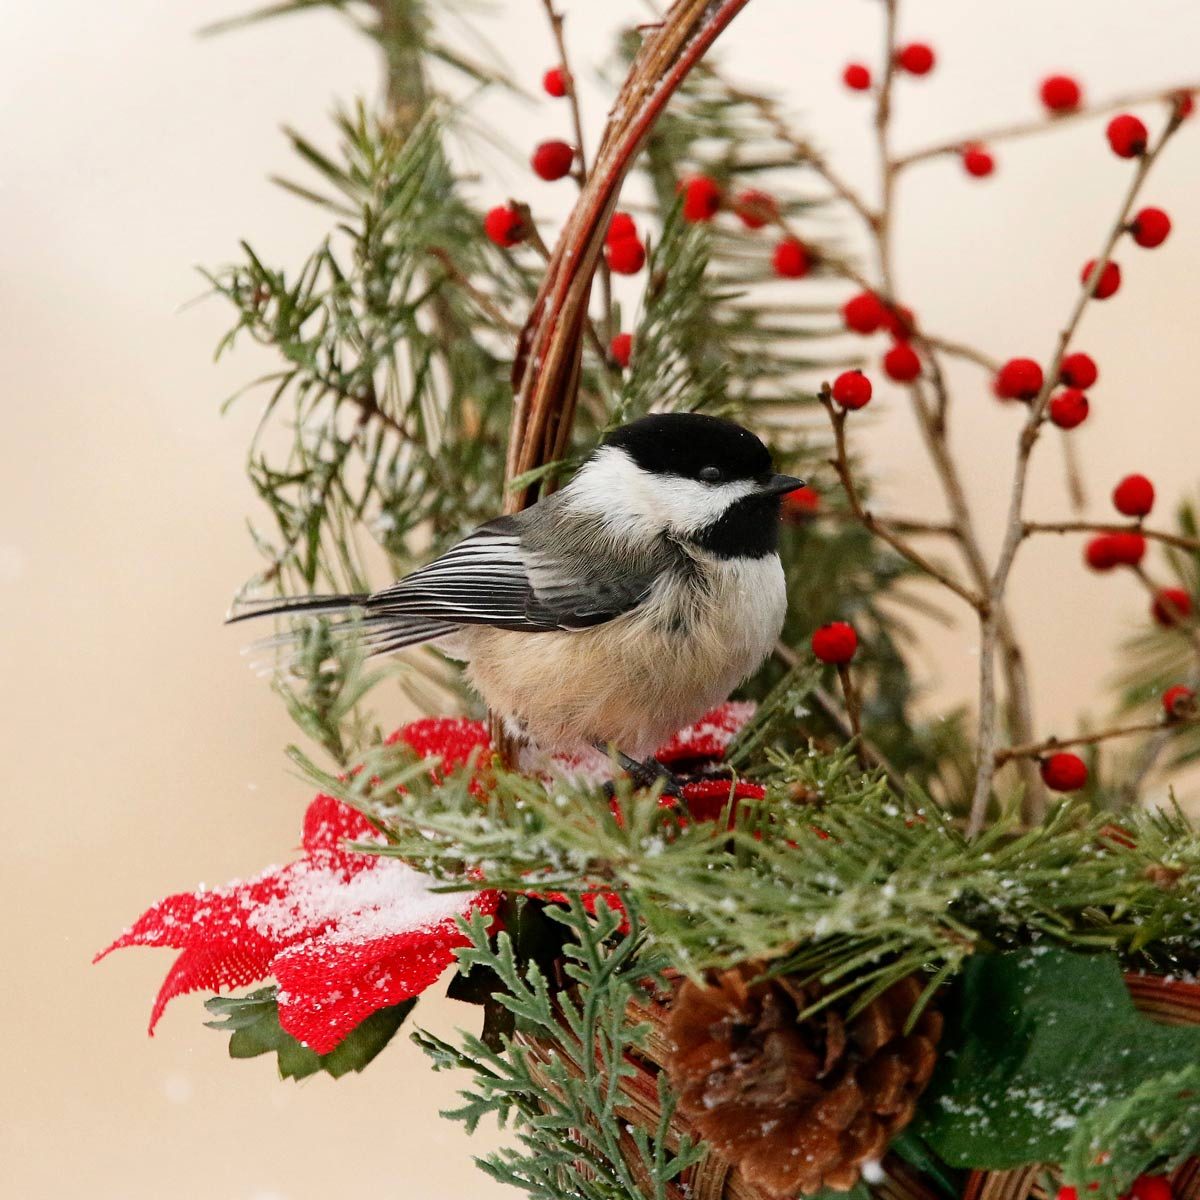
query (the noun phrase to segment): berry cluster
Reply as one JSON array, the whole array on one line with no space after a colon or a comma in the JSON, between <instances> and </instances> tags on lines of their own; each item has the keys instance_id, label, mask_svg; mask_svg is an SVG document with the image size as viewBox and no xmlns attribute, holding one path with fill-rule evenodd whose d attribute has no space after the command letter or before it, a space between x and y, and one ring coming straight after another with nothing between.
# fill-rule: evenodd
<instances>
[{"instance_id":1,"label":"berry cluster","mask_svg":"<svg viewBox=\"0 0 1200 1200\"><path fill-rule=\"evenodd\" d=\"M775 196L756 187L733 191L724 171L715 175L697 171L678 182L680 215L689 224L706 224L729 212L748 230L779 229L769 260L776 278L794 280L810 275L816 262L813 250L790 230ZM1035 358L1014 356L996 367L991 385L998 400L1033 406L1032 424L1044 419L1065 430L1075 429L1089 417L1089 391L1099 379L1098 365L1089 354L1071 349L1051 374ZM914 313L887 295L863 289L845 301L841 311L846 330L860 336L885 335L890 343L879 361L884 375L895 383L911 385L921 379L936 343L921 338ZM1116 512L1132 521L1130 528L1103 528L1083 548L1087 566L1102 573L1122 566L1140 573L1148 545L1142 522L1154 508L1155 488L1147 476L1130 473L1115 486L1111 497ZM645 269L647 248L631 213L618 211L612 217L604 239L604 260L613 274L634 275ZM819 661L839 667L850 713L855 709L847 668L857 651L859 639L852 625L839 620L814 631L811 650ZM1053 740L1023 754L1037 758L1044 785L1055 791L1075 791L1087 785L1089 768L1080 756L1057 748ZM825 399L839 429L849 413L865 408L873 398L873 382L863 370L851 369L836 375ZM539 142L530 158L531 171L544 181L556 181L586 171L576 147L561 139ZM487 238L507 250L535 236L526 206L509 203L492 208L483 219ZM1149 130L1138 116L1122 111L1108 121L1104 131L1110 150L1121 159L1139 159L1152 152ZM1082 111L1084 92L1078 80L1064 73L1043 78L1037 92L1048 118L1057 121ZM1136 212L1115 232L1143 249L1161 246L1171 234L1172 222L1164 209L1147 205ZM1083 264L1079 278L1090 299L1105 300L1117 294L1123 283L1121 266L1111 254L1112 242L1104 254ZM927 42L915 41L897 47L880 90L885 91L895 76L925 77L935 68L937 56ZM1192 621L1192 596L1180 587L1155 588L1150 613L1165 628ZM928 156L954 148L965 173L983 180L995 174L997 161L993 148L976 140L923 152ZM1192 689L1180 683L1162 694L1166 721L1193 720L1198 714ZM783 519L796 523L811 520L820 510L820 496L804 486L783 499ZM608 356L611 369L628 370L636 347L633 334L621 330L610 337ZM862 62L851 62L841 72L845 87L856 94L876 92L876 74ZM549 97L574 99L574 83L564 63L546 70L541 83ZM1177 121L1191 114L1192 95L1180 92L1173 101ZM1135 1188L1135 1200L1169 1200L1162 1196L1140 1195Z\"/></svg>"}]
</instances>

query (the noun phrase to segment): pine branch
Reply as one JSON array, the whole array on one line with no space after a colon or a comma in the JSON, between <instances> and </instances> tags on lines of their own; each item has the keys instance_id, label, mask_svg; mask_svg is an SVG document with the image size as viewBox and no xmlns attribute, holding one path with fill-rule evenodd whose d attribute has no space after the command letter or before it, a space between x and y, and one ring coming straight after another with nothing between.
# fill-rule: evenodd
<instances>
[{"instance_id":1,"label":"pine branch","mask_svg":"<svg viewBox=\"0 0 1200 1200\"><path fill-rule=\"evenodd\" d=\"M1193 961L1197 955L1190 880L1200 871L1200 837L1176 814L1130 813L1121 845L1103 833L1109 818L1077 803L1061 803L1042 826L1019 834L1010 820L969 841L946 813L918 798L900 798L880 779L860 773L850 752L781 754L770 749L751 773L768 787L765 801L736 804L732 823L684 821L653 792L635 793L619 786L616 810L603 792L559 781L548 784L492 766L485 802L469 789L470 771L433 784L409 757L391 747L368 757L362 772L345 781L314 773L318 785L371 815L392 839L381 852L399 856L457 888L488 887L579 896L610 890L641 917L650 946L687 973L762 957L828 979L841 978L845 963L858 964L844 981L851 990L870 988L917 969L953 971L978 946L1023 944L1035 935L1069 947L1115 949L1131 964ZM1173 884L1164 889L1158 866L1168 866Z\"/></svg>"},{"instance_id":2,"label":"pine branch","mask_svg":"<svg viewBox=\"0 0 1200 1200\"><path fill-rule=\"evenodd\" d=\"M457 1048L421 1032L414 1038L440 1069L451 1066L469 1070L475 1078L458 1109L443 1114L462 1121L471 1133L487 1115L511 1123L518 1144L476 1160L491 1177L526 1191L533 1200L558 1200L566 1194L586 1200L665 1200L668 1185L704 1155L704 1147L670 1131L673 1097L661 1089L662 1118L655 1132L633 1130L623 1083L633 1072L627 1057L642 1044L647 1027L631 1023L625 1015L636 990L655 979L663 963L644 954L636 910L627 913L632 932L618 932L623 916L601 903L593 915L575 898L567 908L546 908L545 915L564 926L566 990L553 989L535 962L519 965L508 932L491 941L485 920L461 923L472 944L459 954L461 969L481 968L493 972L506 989L497 998L516 1018L518 1032L493 1048L472 1035L463 1035Z\"/></svg>"}]
</instances>

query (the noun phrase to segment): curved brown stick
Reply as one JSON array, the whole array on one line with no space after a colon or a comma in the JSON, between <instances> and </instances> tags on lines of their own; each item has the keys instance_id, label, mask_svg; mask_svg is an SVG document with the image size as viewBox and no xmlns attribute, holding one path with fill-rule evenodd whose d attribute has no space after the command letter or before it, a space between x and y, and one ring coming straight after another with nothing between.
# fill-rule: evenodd
<instances>
[{"instance_id":1,"label":"curved brown stick","mask_svg":"<svg viewBox=\"0 0 1200 1200\"><path fill-rule=\"evenodd\" d=\"M532 486L511 488L513 479L563 457L569 444L582 368L582 352L592 281L602 254L604 237L625 177L659 115L689 72L749 0L676 0L661 24L645 40L612 109L594 164L583 180L578 199L552 253L534 305L519 338L513 371L514 405L506 463L505 513L517 512L532 503ZM512 763L517 748L494 715L490 722L492 742L502 762Z\"/></svg>"},{"instance_id":2,"label":"curved brown stick","mask_svg":"<svg viewBox=\"0 0 1200 1200\"><path fill-rule=\"evenodd\" d=\"M613 108L594 165L555 248L529 318L520 339L513 377L515 400L506 467L507 481L562 457L569 443L582 362L582 335L593 276L602 252L605 232L625 177L658 116L696 63L749 0L676 0L662 23L645 39ZM531 501L530 487L506 490L505 512L519 511Z\"/></svg>"}]
</instances>

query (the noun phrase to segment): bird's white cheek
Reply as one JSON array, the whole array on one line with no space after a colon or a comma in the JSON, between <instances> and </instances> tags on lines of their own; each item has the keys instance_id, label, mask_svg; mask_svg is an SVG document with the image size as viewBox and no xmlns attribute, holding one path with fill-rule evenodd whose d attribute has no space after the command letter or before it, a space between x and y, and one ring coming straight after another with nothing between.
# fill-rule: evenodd
<instances>
[{"instance_id":1,"label":"bird's white cheek","mask_svg":"<svg viewBox=\"0 0 1200 1200\"><path fill-rule=\"evenodd\" d=\"M665 524L675 531L686 534L694 533L714 523L737 501L754 492L756 487L749 480L717 485L705 484L697 481L676 477L650 478L646 488L654 506Z\"/></svg>"}]
</instances>

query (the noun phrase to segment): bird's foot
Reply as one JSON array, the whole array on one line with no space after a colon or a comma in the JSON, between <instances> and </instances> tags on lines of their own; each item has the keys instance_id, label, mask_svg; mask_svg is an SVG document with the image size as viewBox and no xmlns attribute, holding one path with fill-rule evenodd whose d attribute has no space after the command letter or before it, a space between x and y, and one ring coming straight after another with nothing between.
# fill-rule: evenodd
<instances>
[{"instance_id":1,"label":"bird's foot","mask_svg":"<svg viewBox=\"0 0 1200 1200\"><path fill-rule=\"evenodd\" d=\"M628 775L636 788L652 788L657 781L662 781L662 793L677 799L683 799L683 786L681 780L665 766L652 756L643 761L637 760L612 747L612 753L621 767ZM610 797L614 794L613 784L607 784L605 790ZM610 752L607 748L599 747L606 753Z\"/></svg>"}]
</instances>

